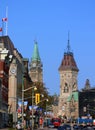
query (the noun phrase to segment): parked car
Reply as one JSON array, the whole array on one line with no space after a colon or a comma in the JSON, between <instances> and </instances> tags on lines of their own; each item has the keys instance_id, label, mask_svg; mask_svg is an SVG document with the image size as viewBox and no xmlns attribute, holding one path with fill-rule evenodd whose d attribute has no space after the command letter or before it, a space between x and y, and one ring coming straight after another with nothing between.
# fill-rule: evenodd
<instances>
[{"instance_id":1,"label":"parked car","mask_svg":"<svg viewBox=\"0 0 95 130\"><path fill-rule=\"evenodd\" d=\"M85 130L94 130L94 128L92 126L88 125L87 125L82 129Z\"/></svg>"},{"instance_id":2,"label":"parked car","mask_svg":"<svg viewBox=\"0 0 95 130\"><path fill-rule=\"evenodd\" d=\"M52 118L52 120L51 121L54 126L55 127L59 127L61 123L61 120L58 118Z\"/></svg>"},{"instance_id":3,"label":"parked car","mask_svg":"<svg viewBox=\"0 0 95 130\"><path fill-rule=\"evenodd\" d=\"M58 130L71 130L71 126L67 124L62 125L64 126L60 126L59 125Z\"/></svg>"},{"instance_id":4,"label":"parked car","mask_svg":"<svg viewBox=\"0 0 95 130\"><path fill-rule=\"evenodd\" d=\"M50 124L47 126L50 128L54 128L54 125L51 121Z\"/></svg>"},{"instance_id":5,"label":"parked car","mask_svg":"<svg viewBox=\"0 0 95 130\"><path fill-rule=\"evenodd\" d=\"M79 126L78 125L74 125L73 128L75 130L79 129Z\"/></svg>"},{"instance_id":6,"label":"parked car","mask_svg":"<svg viewBox=\"0 0 95 130\"><path fill-rule=\"evenodd\" d=\"M64 126L60 126L59 125L58 130L64 130L63 127Z\"/></svg>"},{"instance_id":7,"label":"parked car","mask_svg":"<svg viewBox=\"0 0 95 130\"><path fill-rule=\"evenodd\" d=\"M84 126L82 125L74 125L73 128L73 130L83 130L84 128Z\"/></svg>"}]
</instances>

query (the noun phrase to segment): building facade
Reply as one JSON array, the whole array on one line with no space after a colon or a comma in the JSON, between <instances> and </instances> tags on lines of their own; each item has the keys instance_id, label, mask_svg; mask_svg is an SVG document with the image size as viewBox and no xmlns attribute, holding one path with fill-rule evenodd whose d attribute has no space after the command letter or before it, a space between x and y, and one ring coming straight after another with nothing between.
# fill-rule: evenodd
<instances>
[{"instance_id":1,"label":"building facade","mask_svg":"<svg viewBox=\"0 0 95 130\"><path fill-rule=\"evenodd\" d=\"M89 79L87 79L84 87L79 93L79 117L81 118L85 118L90 117L94 119L95 119L95 87L91 87L90 84Z\"/></svg>"},{"instance_id":2,"label":"building facade","mask_svg":"<svg viewBox=\"0 0 95 130\"><path fill-rule=\"evenodd\" d=\"M8 88L9 84L8 86L9 82L9 69L12 53L13 45L11 45L11 46L7 44L7 40L9 39L7 39L3 36L4 37L0 37L0 126L1 128L7 125L8 123L8 93L9 87ZM9 47L10 49L10 53L9 50L7 48Z\"/></svg>"},{"instance_id":3,"label":"building facade","mask_svg":"<svg viewBox=\"0 0 95 130\"><path fill-rule=\"evenodd\" d=\"M60 88L59 103L59 110L58 115L66 116L67 118L71 118L71 116L74 118L78 117L78 94L77 89L78 91L77 80L78 72L79 70L76 63L72 52L71 51L70 45L69 42L69 37L68 40L67 50L64 54L64 56L62 60L61 64L59 68L60 80Z\"/></svg>"},{"instance_id":4,"label":"building facade","mask_svg":"<svg viewBox=\"0 0 95 130\"><path fill-rule=\"evenodd\" d=\"M14 45L11 40L8 36L1 36L0 39L0 65L2 66L0 71L1 77L0 76L2 82L1 83L1 88L0 93L5 92L1 95L0 100L0 106L1 106L0 110L0 114L6 113L7 118L6 119L8 123L8 115L10 115L10 113L13 117L13 122L16 123L17 121L17 106L19 99L21 102L22 98L22 87L23 85L23 89L27 88L31 86L31 82L32 82L29 76L28 71L28 60L27 58L23 58L22 56L14 46ZM3 104L4 100L5 99L1 96L5 96L6 94L6 111L3 111L5 107ZM1 119L4 124L4 121L3 116ZM1 127L5 126L4 125L3 123ZM6 93L5 91L6 89ZM3 80L2 79L3 77ZM4 86L6 87L3 87Z\"/></svg>"},{"instance_id":5,"label":"building facade","mask_svg":"<svg viewBox=\"0 0 95 130\"><path fill-rule=\"evenodd\" d=\"M7 61L7 57L4 61L3 59L1 60L0 61L0 128L2 128L2 127L7 125L8 121L7 123L8 116L7 112L8 114L8 75L9 65Z\"/></svg>"}]
</instances>

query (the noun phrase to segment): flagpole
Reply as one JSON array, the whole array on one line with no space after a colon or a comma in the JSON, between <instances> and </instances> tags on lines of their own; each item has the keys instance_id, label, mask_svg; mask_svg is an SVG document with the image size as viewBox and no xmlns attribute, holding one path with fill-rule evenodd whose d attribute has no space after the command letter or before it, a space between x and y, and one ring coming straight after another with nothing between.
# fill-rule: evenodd
<instances>
[{"instance_id":1,"label":"flagpole","mask_svg":"<svg viewBox=\"0 0 95 130\"><path fill-rule=\"evenodd\" d=\"M6 22L6 36L8 32L8 20ZM6 18L8 19L8 5L6 8Z\"/></svg>"},{"instance_id":2,"label":"flagpole","mask_svg":"<svg viewBox=\"0 0 95 130\"><path fill-rule=\"evenodd\" d=\"M2 19L2 37L4 34L4 24Z\"/></svg>"}]
</instances>

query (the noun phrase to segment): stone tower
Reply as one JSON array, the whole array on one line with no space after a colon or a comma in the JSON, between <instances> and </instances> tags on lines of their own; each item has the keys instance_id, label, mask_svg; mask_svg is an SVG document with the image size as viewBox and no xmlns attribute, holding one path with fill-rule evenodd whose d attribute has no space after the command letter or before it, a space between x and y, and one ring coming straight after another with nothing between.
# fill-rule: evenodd
<instances>
[{"instance_id":1,"label":"stone tower","mask_svg":"<svg viewBox=\"0 0 95 130\"><path fill-rule=\"evenodd\" d=\"M35 82L43 82L43 71L42 67L43 67L40 57L38 49L38 45L36 41L34 43L34 49L33 54L31 59L30 68L30 72L29 73L32 81Z\"/></svg>"},{"instance_id":2,"label":"stone tower","mask_svg":"<svg viewBox=\"0 0 95 130\"><path fill-rule=\"evenodd\" d=\"M64 56L62 60L61 64L59 68L60 80L60 88L59 103L59 111L58 115L66 116L66 117L70 116L71 112L70 107L71 100L72 102L74 99L75 104L77 101L77 105L76 106L78 110L78 96L77 89L78 91L77 83L77 79L78 71L79 71L75 61L74 59L73 52L72 54L69 42L69 36L68 38L67 50L64 54ZM77 112L79 111L77 110L76 110Z\"/></svg>"}]
</instances>

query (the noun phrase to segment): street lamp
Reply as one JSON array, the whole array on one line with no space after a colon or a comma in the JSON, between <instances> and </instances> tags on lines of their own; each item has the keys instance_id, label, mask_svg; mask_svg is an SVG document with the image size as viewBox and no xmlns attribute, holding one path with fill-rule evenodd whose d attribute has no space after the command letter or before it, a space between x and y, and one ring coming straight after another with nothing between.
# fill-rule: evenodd
<instances>
[{"instance_id":1,"label":"street lamp","mask_svg":"<svg viewBox=\"0 0 95 130\"><path fill-rule=\"evenodd\" d=\"M47 105L48 99L46 99L46 119L47 117Z\"/></svg>"},{"instance_id":2,"label":"street lamp","mask_svg":"<svg viewBox=\"0 0 95 130\"><path fill-rule=\"evenodd\" d=\"M33 111L34 99L33 101L34 97L34 90L38 90L37 89L34 85L34 87L32 87L32 130L33 130L33 123L34 125L33 118Z\"/></svg>"},{"instance_id":3,"label":"street lamp","mask_svg":"<svg viewBox=\"0 0 95 130\"><path fill-rule=\"evenodd\" d=\"M22 87L22 123L24 123L24 115L23 117L24 111L24 92L28 91L28 90L32 89L32 130L33 130L33 103L34 99L33 101L34 95L34 90L38 90L37 89L34 85L33 87L28 87L30 88L24 89Z\"/></svg>"}]
</instances>

